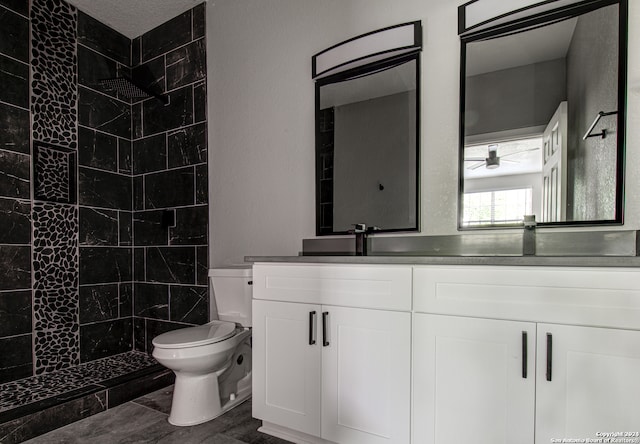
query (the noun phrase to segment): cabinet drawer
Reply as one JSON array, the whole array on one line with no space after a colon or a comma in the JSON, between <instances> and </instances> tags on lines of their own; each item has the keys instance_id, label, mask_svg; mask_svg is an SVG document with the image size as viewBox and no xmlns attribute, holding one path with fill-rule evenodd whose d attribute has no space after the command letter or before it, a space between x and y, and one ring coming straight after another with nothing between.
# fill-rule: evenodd
<instances>
[{"instance_id":1,"label":"cabinet drawer","mask_svg":"<svg viewBox=\"0 0 640 444\"><path fill-rule=\"evenodd\" d=\"M407 266L332 265L316 264L270 264L258 263L253 266L254 299L334 305L338 306L407 311L411 311L412 289L412 268Z\"/></svg>"},{"instance_id":2,"label":"cabinet drawer","mask_svg":"<svg viewBox=\"0 0 640 444\"><path fill-rule=\"evenodd\" d=\"M609 268L520 267L480 266L426 266L414 268L414 311L421 312L502 319L634 329L640 329L640 273L637 269Z\"/></svg>"}]
</instances>

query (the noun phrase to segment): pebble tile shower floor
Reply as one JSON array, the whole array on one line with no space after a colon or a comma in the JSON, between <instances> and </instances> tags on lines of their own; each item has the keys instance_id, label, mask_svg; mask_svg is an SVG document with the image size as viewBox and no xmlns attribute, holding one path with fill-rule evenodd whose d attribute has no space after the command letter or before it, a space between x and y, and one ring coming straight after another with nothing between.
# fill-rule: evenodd
<instances>
[{"instance_id":1,"label":"pebble tile shower floor","mask_svg":"<svg viewBox=\"0 0 640 444\"><path fill-rule=\"evenodd\" d=\"M30 377L0 385L0 413L77 390L128 374L158 364L155 360L147 354L132 352L94 361L44 375Z\"/></svg>"},{"instance_id":2,"label":"pebble tile shower floor","mask_svg":"<svg viewBox=\"0 0 640 444\"><path fill-rule=\"evenodd\" d=\"M172 384L174 379L173 373L159 364L150 356L145 353L135 352L128 352L42 375L38 375L0 384L0 444L16 444L74 422L108 410L131 400Z\"/></svg>"}]
</instances>

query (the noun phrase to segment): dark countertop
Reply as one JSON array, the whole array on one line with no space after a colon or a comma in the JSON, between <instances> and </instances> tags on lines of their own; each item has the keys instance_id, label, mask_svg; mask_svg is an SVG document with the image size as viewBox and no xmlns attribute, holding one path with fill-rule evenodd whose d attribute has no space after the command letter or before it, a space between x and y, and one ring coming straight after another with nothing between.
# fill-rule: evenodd
<instances>
[{"instance_id":1,"label":"dark countertop","mask_svg":"<svg viewBox=\"0 0 640 444\"><path fill-rule=\"evenodd\" d=\"M402 265L481 265L504 266L532 266L577 267L640 267L640 257L634 256L506 256L396 256L389 255L367 256L348 256L246 256L245 261L251 263L263 262L280 263L308 263L331 264L371 264Z\"/></svg>"}]
</instances>

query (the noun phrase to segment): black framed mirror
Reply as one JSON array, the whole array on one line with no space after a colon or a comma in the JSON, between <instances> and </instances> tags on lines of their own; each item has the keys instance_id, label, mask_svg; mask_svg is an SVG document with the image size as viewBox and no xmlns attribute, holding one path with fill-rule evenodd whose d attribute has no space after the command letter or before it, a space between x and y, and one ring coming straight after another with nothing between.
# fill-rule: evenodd
<instances>
[{"instance_id":1,"label":"black framed mirror","mask_svg":"<svg viewBox=\"0 0 640 444\"><path fill-rule=\"evenodd\" d=\"M413 50L379 58L374 61L316 80L316 236L346 234L353 230L353 225L362 223L369 227L376 227L376 232L418 231L419 207L419 133L420 61L419 51Z\"/></svg>"},{"instance_id":2,"label":"black framed mirror","mask_svg":"<svg viewBox=\"0 0 640 444\"><path fill-rule=\"evenodd\" d=\"M560 1L555 8L554 1L543 2L547 10L527 15L527 8L517 10L513 20L503 13L494 27L484 21L476 32L470 27L461 36L461 76L459 174L459 229L522 227L524 215L535 215L538 225L551 226L622 224L624 203L624 169L627 51L627 0ZM481 1L475 0L460 8L473 4L479 11Z\"/></svg>"}]
</instances>

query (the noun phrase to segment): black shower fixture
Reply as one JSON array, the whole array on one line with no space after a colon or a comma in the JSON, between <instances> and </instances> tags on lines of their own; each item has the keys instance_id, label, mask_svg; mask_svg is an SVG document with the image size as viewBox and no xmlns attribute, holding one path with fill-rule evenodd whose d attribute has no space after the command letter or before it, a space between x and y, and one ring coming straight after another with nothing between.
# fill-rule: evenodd
<instances>
[{"instance_id":1,"label":"black shower fixture","mask_svg":"<svg viewBox=\"0 0 640 444\"><path fill-rule=\"evenodd\" d=\"M124 75L118 77L98 80L99 85L106 89L117 93L127 99L145 99L153 96L167 106L170 102L170 96L162 93L162 88L151 72L145 65L133 68L131 77Z\"/></svg>"}]
</instances>

